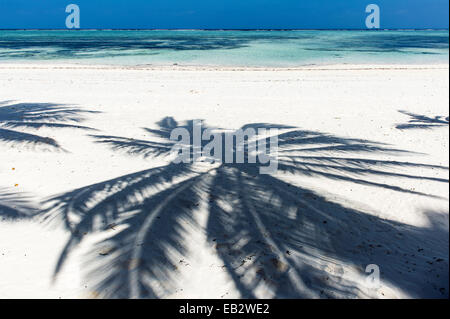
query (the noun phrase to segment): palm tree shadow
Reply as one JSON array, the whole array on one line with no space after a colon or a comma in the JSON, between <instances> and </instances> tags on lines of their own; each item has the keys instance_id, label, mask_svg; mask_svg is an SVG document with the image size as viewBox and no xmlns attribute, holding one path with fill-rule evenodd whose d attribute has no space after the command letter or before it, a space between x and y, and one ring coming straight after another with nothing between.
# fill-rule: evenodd
<instances>
[{"instance_id":1,"label":"palm tree shadow","mask_svg":"<svg viewBox=\"0 0 450 319\"><path fill-rule=\"evenodd\" d=\"M86 130L92 130L94 129L78 124L85 119L82 115L92 113L99 113L94 111L88 111L80 109L52 103L11 103L14 101L5 101L0 103L0 141L12 145L23 145L35 147L38 146L46 146L50 149L57 150L62 148L55 139L30 133L20 131L20 129L32 129L37 130L41 128L54 128L58 129L67 128Z\"/></svg>"},{"instance_id":2,"label":"palm tree shadow","mask_svg":"<svg viewBox=\"0 0 450 319\"><path fill-rule=\"evenodd\" d=\"M370 290L362 289L365 283L342 278L349 268L358 267L357 272L364 276L364 268L372 263L380 267L383 281L409 292L417 297L426 296L445 297L448 293L448 228L437 222L428 228L417 227L382 219L332 201L314 191L290 184L269 175L255 175L246 171L225 167L218 170L214 187L219 189L210 191L214 195L210 202L210 212L207 232L210 240L217 242L217 252L235 281L243 297L255 298L254 292L261 284L270 287L275 298L336 298L362 296L371 297ZM428 281L431 276L439 276L441 283L439 287L431 285ZM430 211L428 219L432 222L445 214ZM438 258L427 257L424 251ZM233 202L231 210L228 206L229 202Z\"/></svg>"},{"instance_id":3,"label":"palm tree shadow","mask_svg":"<svg viewBox=\"0 0 450 319\"><path fill-rule=\"evenodd\" d=\"M278 173L269 175L258 174L263 163L228 163L207 158L190 163L171 164L134 173L78 189L49 199L43 215L46 221L61 221L72 234L61 255L54 272L56 278L67 258L87 234L98 233L105 234L106 239L99 241L86 263L89 278L95 282L94 289L99 297L140 298L156 298L166 296L176 288L179 257L186 254L186 224L195 224L194 212L208 213L206 232L208 240L215 243L215 248L233 282L243 297L254 298L258 287L266 287L274 297L355 297L368 293L356 279L343 279L342 273L349 267L364 267L369 264L379 264L385 281L419 296L434 296L448 293L448 285L436 288L427 282L429 276L427 264L417 266L411 271L411 263L423 262L426 258L418 255L416 249L426 249L444 262L431 268L441 279L449 278L443 265L448 264L448 228L420 228L381 219L347 205L339 204L312 190L283 181L279 173L301 176L313 176L422 196L438 197L385 182L377 182L372 179L377 177L449 183L446 179L400 173L401 168L416 168L447 171L447 167L389 160L368 159L367 154L381 154L400 155L407 152L392 148L387 145L366 140L346 138L274 124L259 123L244 125L243 128L275 128L283 132L278 134ZM115 150L151 158L165 156L173 159L173 146L178 142L170 139L173 128L184 128L190 132L194 130L194 120L179 123L168 116L158 123L159 129L144 129L154 137L150 140L138 140L130 138L93 135L98 143L105 144ZM233 145L233 151L244 149L246 160L249 155L249 140L245 140L242 145ZM192 139L185 146L193 156L197 150ZM202 131L210 128L203 124Z\"/></svg>"},{"instance_id":4,"label":"palm tree shadow","mask_svg":"<svg viewBox=\"0 0 450 319\"><path fill-rule=\"evenodd\" d=\"M406 129L430 129L440 127L445 127L449 125L449 117L440 116L430 117L423 115L415 114L410 112L404 111L398 111L401 113L406 115L410 117L408 123L396 125L396 128L401 130Z\"/></svg>"},{"instance_id":5,"label":"palm tree shadow","mask_svg":"<svg viewBox=\"0 0 450 319\"><path fill-rule=\"evenodd\" d=\"M28 219L38 214L37 208L32 205L29 197L21 194L4 189L0 188L0 221L12 221L17 220Z\"/></svg>"}]
</instances>

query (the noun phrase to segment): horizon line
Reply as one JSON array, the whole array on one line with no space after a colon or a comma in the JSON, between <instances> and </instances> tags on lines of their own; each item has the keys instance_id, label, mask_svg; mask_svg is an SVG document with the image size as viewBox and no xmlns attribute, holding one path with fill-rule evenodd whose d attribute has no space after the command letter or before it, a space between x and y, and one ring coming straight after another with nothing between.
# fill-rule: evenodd
<instances>
[{"instance_id":1,"label":"horizon line","mask_svg":"<svg viewBox=\"0 0 450 319\"><path fill-rule=\"evenodd\" d=\"M358 28L282 28L79 28L75 29L61 28L0 28L0 31L429 31L449 31L449 28L380 28L376 29Z\"/></svg>"}]
</instances>

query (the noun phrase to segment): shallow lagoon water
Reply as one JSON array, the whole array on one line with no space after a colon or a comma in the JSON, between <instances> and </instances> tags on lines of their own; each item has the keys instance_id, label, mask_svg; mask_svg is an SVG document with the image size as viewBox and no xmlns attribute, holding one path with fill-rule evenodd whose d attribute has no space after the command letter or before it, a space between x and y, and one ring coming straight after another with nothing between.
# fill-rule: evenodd
<instances>
[{"instance_id":1,"label":"shallow lagoon water","mask_svg":"<svg viewBox=\"0 0 450 319\"><path fill-rule=\"evenodd\" d=\"M153 30L138 31L112 30L57 30L53 31L0 31L0 62L34 62L38 61L65 62L88 64L137 65L145 64L158 65L169 65L173 64L186 65L247 66L254 67L288 67L320 64L415 64L448 63L449 55L449 31L319 31L223 31L179 30L175 31Z\"/></svg>"}]
</instances>

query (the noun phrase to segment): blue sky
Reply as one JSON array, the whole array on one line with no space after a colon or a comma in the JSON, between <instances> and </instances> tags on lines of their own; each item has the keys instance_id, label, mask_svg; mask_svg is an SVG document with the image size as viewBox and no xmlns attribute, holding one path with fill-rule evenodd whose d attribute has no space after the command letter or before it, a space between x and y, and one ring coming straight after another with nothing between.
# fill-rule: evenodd
<instances>
[{"instance_id":1,"label":"blue sky","mask_svg":"<svg viewBox=\"0 0 450 319\"><path fill-rule=\"evenodd\" d=\"M365 28L365 7L372 3L378 4L381 10L381 28L449 28L449 0L37 0L0 0L0 28L65 28L65 7L72 3L79 5L81 12L81 28L255 28L304 28L308 29L347 28Z\"/></svg>"}]
</instances>

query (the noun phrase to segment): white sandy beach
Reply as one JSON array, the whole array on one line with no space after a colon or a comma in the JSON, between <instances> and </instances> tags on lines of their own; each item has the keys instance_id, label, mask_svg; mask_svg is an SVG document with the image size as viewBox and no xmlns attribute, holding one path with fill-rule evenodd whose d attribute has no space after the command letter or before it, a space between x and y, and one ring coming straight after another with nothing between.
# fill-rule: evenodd
<instances>
[{"instance_id":1,"label":"white sandy beach","mask_svg":"<svg viewBox=\"0 0 450 319\"><path fill-rule=\"evenodd\" d=\"M336 298L448 298L449 162L449 65L344 65L282 69L182 67L125 67L0 63L0 298L81 298L112 297L209 298L286 298L291 297ZM146 180L149 169L168 166L169 159L162 156L143 156L147 141L160 141L146 128L157 129L157 123L168 116L179 122L201 118L210 126L233 129L252 123L267 123L289 126L294 131L292 149L305 155L291 172L280 170L273 180L247 176L246 182L229 185L237 175L227 180L227 174L236 174L233 167L228 171L212 170L198 181L170 191L171 183L178 183L168 178L155 188L169 191L145 205L149 187L109 198L94 210L90 210L105 196ZM49 199L62 194L67 203L59 203L52 216L62 216L63 211L80 210L87 214L105 214L106 231L97 233L89 225L78 229L84 239L69 246L70 255L65 256L64 246L72 236L63 223L43 221L42 213L31 219L24 215L49 208L53 203ZM374 288L367 286L365 268L372 263L380 268L381 286ZM116 212L143 215L140 223L111 216ZM243 226L237 219L247 215L254 220ZM69 124L75 127L40 125L44 122ZM57 117L58 107L68 107L71 111ZM137 177L112 180L141 171ZM242 208L241 196L250 198ZM61 268L56 268L63 253L64 261ZM39 107L51 107L39 115ZM81 215L70 221L76 226ZM110 237L116 238L114 242L101 240Z\"/></svg>"}]
</instances>

